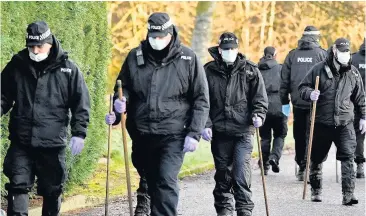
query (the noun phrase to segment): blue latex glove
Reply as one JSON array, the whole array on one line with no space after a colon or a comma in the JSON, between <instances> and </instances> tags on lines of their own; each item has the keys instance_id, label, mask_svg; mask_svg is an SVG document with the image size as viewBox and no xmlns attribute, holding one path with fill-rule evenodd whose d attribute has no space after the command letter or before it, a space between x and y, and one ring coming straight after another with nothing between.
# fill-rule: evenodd
<instances>
[{"instance_id":1,"label":"blue latex glove","mask_svg":"<svg viewBox=\"0 0 366 216\"><path fill-rule=\"evenodd\" d=\"M111 113L113 114L106 114L105 119L105 123L108 125L112 125L116 120L116 116L114 112Z\"/></svg>"},{"instance_id":2,"label":"blue latex glove","mask_svg":"<svg viewBox=\"0 0 366 216\"><path fill-rule=\"evenodd\" d=\"M316 90L312 91L310 95L310 99L313 101L317 101L319 97L320 93L320 91L319 90Z\"/></svg>"},{"instance_id":3,"label":"blue latex glove","mask_svg":"<svg viewBox=\"0 0 366 216\"><path fill-rule=\"evenodd\" d=\"M72 137L70 141L70 147L72 155L76 155L81 153L81 152L84 147L84 139L83 139L79 137Z\"/></svg>"},{"instance_id":4,"label":"blue latex glove","mask_svg":"<svg viewBox=\"0 0 366 216\"><path fill-rule=\"evenodd\" d=\"M197 149L198 145L198 141L195 139L191 137L187 136L186 135L184 143L184 147L183 151L184 153L189 152L193 152Z\"/></svg>"},{"instance_id":5,"label":"blue latex glove","mask_svg":"<svg viewBox=\"0 0 366 216\"><path fill-rule=\"evenodd\" d=\"M290 114L290 112L291 108L289 104L285 105L282 105L282 113L286 116L288 117Z\"/></svg>"},{"instance_id":6,"label":"blue latex glove","mask_svg":"<svg viewBox=\"0 0 366 216\"><path fill-rule=\"evenodd\" d=\"M263 122L261 118L257 116L256 116L252 118L254 127L257 128L261 127L263 124Z\"/></svg>"},{"instance_id":7,"label":"blue latex glove","mask_svg":"<svg viewBox=\"0 0 366 216\"><path fill-rule=\"evenodd\" d=\"M206 128L202 131L202 135L201 133L203 139L207 141L210 141L212 138L212 132L211 128Z\"/></svg>"},{"instance_id":8,"label":"blue latex glove","mask_svg":"<svg viewBox=\"0 0 366 216\"><path fill-rule=\"evenodd\" d=\"M122 100L118 99L115 100L114 105L115 110L119 113L124 113L126 110L126 98L124 97L122 97Z\"/></svg>"}]
</instances>

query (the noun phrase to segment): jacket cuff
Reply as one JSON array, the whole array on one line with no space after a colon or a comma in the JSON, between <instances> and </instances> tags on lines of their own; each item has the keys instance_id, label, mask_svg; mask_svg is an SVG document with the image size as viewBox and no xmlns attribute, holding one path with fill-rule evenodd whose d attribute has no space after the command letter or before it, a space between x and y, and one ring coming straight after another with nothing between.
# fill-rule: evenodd
<instances>
[{"instance_id":1,"label":"jacket cuff","mask_svg":"<svg viewBox=\"0 0 366 216\"><path fill-rule=\"evenodd\" d=\"M305 99L304 97L305 101L311 101L310 97L312 90L307 90L305 94Z\"/></svg>"},{"instance_id":2,"label":"jacket cuff","mask_svg":"<svg viewBox=\"0 0 366 216\"><path fill-rule=\"evenodd\" d=\"M84 139L86 138L86 135L81 133L76 133L71 135L73 136L71 137L78 137Z\"/></svg>"},{"instance_id":3,"label":"jacket cuff","mask_svg":"<svg viewBox=\"0 0 366 216\"><path fill-rule=\"evenodd\" d=\"M199 142L201 137L201 135L194 132L190 132L186 135L195 139Z\"/></svg>"}]
</instances>

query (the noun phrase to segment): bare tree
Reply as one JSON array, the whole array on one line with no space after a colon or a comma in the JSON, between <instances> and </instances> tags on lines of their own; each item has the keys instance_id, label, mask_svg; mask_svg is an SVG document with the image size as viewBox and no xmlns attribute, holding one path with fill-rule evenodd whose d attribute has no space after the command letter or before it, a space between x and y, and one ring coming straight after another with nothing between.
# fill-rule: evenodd
<instances>
[{"instance_id":1,"label":"bare tree","mask_svg":"<svg viewBox=\"0 0 366 216\"><path fill-rule=\"evenodd\" d=\"M205 62L207 54L207 49L212 37L211 31L212 17L216 2L206 1L200 1L197 5L196 12L195 25L193 33L192 41L191 46L193 50L195 52L202 62Z\"/></svg>"}]
</instances>

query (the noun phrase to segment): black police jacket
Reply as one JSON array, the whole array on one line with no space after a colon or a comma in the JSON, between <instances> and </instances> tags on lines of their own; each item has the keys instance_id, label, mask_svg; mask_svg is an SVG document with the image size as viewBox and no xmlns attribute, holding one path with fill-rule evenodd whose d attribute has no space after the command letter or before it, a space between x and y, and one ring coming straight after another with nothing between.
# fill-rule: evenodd
<instances>
[{"instance_id":1,"label":"black police jacket","mask_svg":"<svg viewBox=\"0 0 366 216\"><path fill-rule=\"evenodd\" d=\"M135 129L138 133L167 135L172 134L185 134L198 140L208 118L209 104L207 81L203 67L195 53L189 48L181 44L175 26L173 40L171 43L168 54L161 62L156 61L148 47L149 45L147 40L143 41L139 47L132 49L129 53L122 66L121 71L117 79L123 80L123 93L127 100L127 117L126 122L128 130L133 132ZM115 85L115 100L118 96L118 89ZM120 120L120 115L117 115L116 125Z\"/></svg>"},{"instance_id":2,"label":"black police jacket","mask_svg":"<svg viewBox=\"0 0 366 216\"><path fill-rule=\"evenodd\" d=\"M213 131L224 133L229 135L240 136L249 131L252 131L252 119L256 113L264 122L268 107L268 101L264 83L261 75L256 64L246 59L245 56L239 53L237 58L232 68L228 68L223 61L217 47L213 47L208 50L214 60L207 63L204 68L205 68L207 78L209 86L210 100L210 111L209 120L206 127L212 127Z\"/></svg>"},{"instance_id":3,"label":"black police jacket","mask_svg":"<svg viewBox=\"0 0 366 216\"><path fill-rule=\"evenodd\" d=\"M260 71L263 78L266 89L266 91L268 99L268 110L267 115L278 116L283 116L282 109L282 104L280 98L280 93L279 93L281 81L281 71L282 65L278 63L275 59L270 59L262 58L258 64L258 67Z\"/></svg>"},{"instance_id":4,"label":"black police jacket","mask_svg":"<svg viewBox=\"0 0 366 216\"><path fill-rule=\"evenodd\" d=\"M53 47L51 48L50 63L43 71L36 71L30 58L28 49L24 49L14 56L1 73L1 115L5 114L12 108L10 115L9 130L9 139L13 142L34 147L57 147L66 145L67 133L67 126L70 123L72 136L86 137L89 120L90 104L89 92L81 72L75 64L68 59L67 53L63 51L57 39L53 36ZM69 111L71 111L72 116L70 121Z\"/></svg>"},{"instance_id":5,"label":"black police jacket","mask_svg":"<svg viewBox=\"0 0 366 216\"><path fill-rule=\"evenodd\" d=\"M281 73L281 77L282 81L281 84L280 93L282 104L289 104L289 93L291 96L291 102L295 108L310 109L310 103L301 99L300 95L298 91L298 86L307 73L311 67L325 59L327 54L325 50L320 47L320 45L309 36L303 36L298 43L298 48L291 50L287 56L283 65Z\"/></svg>"},{"instance_id":6,"label":"black police jacket","mask_svg":"<svg viewBox=\"0 0 366 216\"><path fill-rule=\"evenodd\" d=\"M354 120L354 108L357 115L358 115L365 119L365 94L361 76L355 67L350 64L345 68L341 68L339 72L335 68L333 60L334 56L331 50L327 59L315 65L308 73L299 86L299 91L302 99L311 102L310 95L315 87L316 76L320 76L319 87L320 95L317 103L316 118L315 122L333 126L343 126L348 124Z\"/></svg>"}]
</instances>

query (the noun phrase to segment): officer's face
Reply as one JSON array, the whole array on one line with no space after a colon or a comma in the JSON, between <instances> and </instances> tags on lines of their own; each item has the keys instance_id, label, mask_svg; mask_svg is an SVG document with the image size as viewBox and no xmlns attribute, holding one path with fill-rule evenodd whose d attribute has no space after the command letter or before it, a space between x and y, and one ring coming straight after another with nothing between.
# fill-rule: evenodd
<instances>
[{"instance_id":1,"label":"officer's face","mask_svg":"<svg viewBox=\"0 0 366 216\"><path fill-rule=\"evenodd\" d=\"M52 46L53 45L51 45L47 43L45 43L45 44L33 46L30 46L28 47L31 52L35 54L49 53Z\"/></svg>"}]
</instances>

